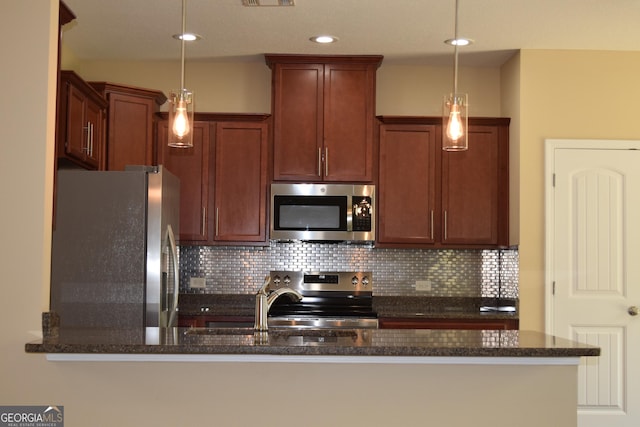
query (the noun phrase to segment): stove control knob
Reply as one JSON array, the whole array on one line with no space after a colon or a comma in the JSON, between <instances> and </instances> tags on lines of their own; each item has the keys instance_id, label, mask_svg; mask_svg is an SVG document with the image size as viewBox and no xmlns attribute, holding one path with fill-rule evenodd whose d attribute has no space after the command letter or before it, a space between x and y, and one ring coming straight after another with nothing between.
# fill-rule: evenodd
<instances>
[{"instance_id":1,"label":"stove control knob","mask_svg":"<svg viewBox=\"0 0 640 427\"><path fill-rule=\"evenodd\" d=\"M357 286L359 281L358 282L358 278L357 276L353 276L351 280L351 282L353 286Z\"/></svg>"},{"instance_id":2,"label":"stove control knob","mask_svg":"<svg viewBox=\"0 0 640 427\"><path fill-rule=\"evenodd\" d=\"M272 279L273 283L276 285L278 285L280 283L281 279L279 275L275 275Z\"/></svg>"},{"instance_id":3,"label":"stove control knob","mask_svg":"<svg viewBox=\"0 0 640 427\"><path fill-rule=\"evenodd\" d=\"M368 286L369 282L369 280L367 276L364 276L362 280L362 283L365 287Z\"/></svg>"},{"instance_id":4,"label":"stove control knob","mask_svg":"<svg viewBox=\"0 0 640 427\"><path fill-rule=\"evenodd\" d=\"M287 285L287 286L291 283L291 279L289 275L286 275L283 280L285 285Z\"/></svg>"}]
</instances>

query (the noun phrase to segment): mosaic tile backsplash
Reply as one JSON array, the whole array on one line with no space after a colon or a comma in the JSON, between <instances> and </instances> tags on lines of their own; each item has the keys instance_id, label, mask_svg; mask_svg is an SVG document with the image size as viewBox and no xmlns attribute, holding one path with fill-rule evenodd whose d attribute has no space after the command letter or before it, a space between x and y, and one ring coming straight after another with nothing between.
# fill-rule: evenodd
<instances>
[{"instance_id":1,"label":"mosaic tile backsplash","mask_svg":"<svg viewBox=\"0 0 640 427\"><path fill-rule=\"evenodd\" d=\"M518 298L518 249L483 250L383 249L367 246L336 243L328 244L303 242L285 243L272 242L269 247L232 247L184 246L180 248L180 265L181 269L180 288L181 293L232 294L252 294L257 291L268 272L274 270L301 271L371 271L374 285L374 295L389 296L417 295L445 297L469 297ZM190 277L205 278L206 288L189 289ZM430 280L432 291L416 291L415 282L419 280Z\"/></svg>"}]
</instances>

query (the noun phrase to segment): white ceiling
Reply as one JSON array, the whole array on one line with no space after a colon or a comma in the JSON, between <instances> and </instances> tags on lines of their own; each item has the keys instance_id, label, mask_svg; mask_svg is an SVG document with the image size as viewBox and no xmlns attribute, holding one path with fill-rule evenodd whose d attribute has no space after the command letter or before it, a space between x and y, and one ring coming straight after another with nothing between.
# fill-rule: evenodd
<instances>
[{"instance_id":1,"label":"white ceiling","mask_svg":"<svg viewBox=\"0 0 640 427\"><path fill-rule=\"evenodd\" d=\"M187 44L186 60L262 60L263 53L330 54L382 54L386 63L410 63L440 65L451 63L453 48L442 42L454 34L454 0L296 0L293 7L244 7L241 0L187 0L187 30L202 35L202 40ZM460 66L498 66L520 49L578 49L640 51L640 0L459 0L459 35L476 40L472 46L460 48ZM65 27L64 42L81 59L138 60L179 59L180 43L171 37L181 31L181 0L64 0L78 18ZM331 45L320 45L309 42L309 37L322 33L329 33L339 37L339 42Z\"/></svg>"}]
</instances>

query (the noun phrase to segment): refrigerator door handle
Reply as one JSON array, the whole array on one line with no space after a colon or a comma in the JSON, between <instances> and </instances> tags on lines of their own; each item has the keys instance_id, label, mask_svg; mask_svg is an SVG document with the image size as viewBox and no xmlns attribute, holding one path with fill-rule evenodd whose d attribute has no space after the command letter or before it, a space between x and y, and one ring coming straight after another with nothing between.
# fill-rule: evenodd
<instances>
[{"instance_id":1,"label":"refrigerator door handle","mask_svg":"<svg viewBox=\"0 0 640 427\"><path fill-rule=\"evenodd\" d=\"M177 326L177 322L176 319L178 306L179 286L179 268L177 252L177 247L174 234L171 225L167 225L167 240L169 243L170 254L173 267L174 283L173 302L172 300L171 305L167 327Z\"/></svg>"}]
</instances>

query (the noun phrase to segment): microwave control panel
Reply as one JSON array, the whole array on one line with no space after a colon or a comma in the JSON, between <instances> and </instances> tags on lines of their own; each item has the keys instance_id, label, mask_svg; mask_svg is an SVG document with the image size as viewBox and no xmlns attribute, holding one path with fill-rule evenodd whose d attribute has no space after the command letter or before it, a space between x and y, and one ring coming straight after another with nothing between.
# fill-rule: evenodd
<instances>
[{"instance_id":1,"label":"microwave control panel","mask_svg":"<svg viewBox=\"0 0 640 427\"><path fill-rule=\"evenodd\" d=\"M365 196L353 196L352 215L352 231L371 231L371 223L372 215L371 211L372 207L372 202L371 197Z\"/></svg>"}]
</instances>

